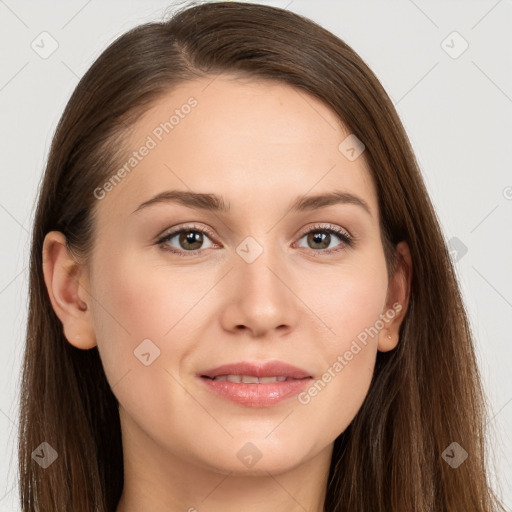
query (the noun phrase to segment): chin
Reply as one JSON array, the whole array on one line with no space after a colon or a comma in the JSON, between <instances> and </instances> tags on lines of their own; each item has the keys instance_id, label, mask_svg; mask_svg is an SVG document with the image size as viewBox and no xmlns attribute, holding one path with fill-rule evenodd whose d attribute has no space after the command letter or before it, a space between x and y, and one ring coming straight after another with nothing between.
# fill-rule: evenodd
<instances>
[{"instance_id":1,"label":"chin","mask_svg":"<svg viewBox=\"0 0 512 512\"><path fill-rule=\"evenodd\" d=\"M217 444L216 450L210 453L210 457L205 463L218 471L235 473L241 476L268 476L268 473L277 474L288 471L299 465L307 455L306 451L302 452L305 443L292 443L289 438L285 439L265 439L269 432L257 436L247 436L231 439L227 442Z\"/></svg>"}]
</instances>

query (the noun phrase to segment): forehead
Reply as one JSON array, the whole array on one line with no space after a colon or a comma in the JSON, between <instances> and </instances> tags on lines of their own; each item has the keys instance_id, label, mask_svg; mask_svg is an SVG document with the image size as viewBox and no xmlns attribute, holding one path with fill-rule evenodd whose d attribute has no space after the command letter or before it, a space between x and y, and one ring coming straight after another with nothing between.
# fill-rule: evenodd
<instances>
[{"instance_id":1,"label":"forehead","mask_svg":"<svg viewBox=\"0 0 512 512\"><path fill-rule=\"evenodd\" d=\"M143 201L164 190L177 189L223 195L233 207L242 206L255 196L264 207L291 201L301 194L315 194L333 189L344 190L363 197L375 213L378 199L363 154L351 162L338 147L350 134L333 111L312 95L281 82L243 79L227 75L215 77L207 77L181 84L161 98L138 120L131 135L126 160L118 165L127 169L119 186L115 186L101 206L109 208L134 209Z\"/></svg>"}]
</instances>

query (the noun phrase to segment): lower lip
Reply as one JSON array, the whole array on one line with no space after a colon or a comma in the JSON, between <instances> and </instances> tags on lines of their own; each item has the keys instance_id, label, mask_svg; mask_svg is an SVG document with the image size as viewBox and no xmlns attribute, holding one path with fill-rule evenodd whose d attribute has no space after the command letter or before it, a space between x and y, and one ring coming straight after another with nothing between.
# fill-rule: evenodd
<instances>
[{"instance_id":1,"label":"lower lip","mask_svg":"<svg viewBox=\"0 0 512 512\"><path fill-rule=\"evenodd\" d=\"M218 381L204 377L200 377L210 391L239 404L251 407L267 407L281 402L296 395L306 387L313 380L310 378L299 379L280 382L266 383L238 383L227 381Z\"/></svg>"}]
</instances>

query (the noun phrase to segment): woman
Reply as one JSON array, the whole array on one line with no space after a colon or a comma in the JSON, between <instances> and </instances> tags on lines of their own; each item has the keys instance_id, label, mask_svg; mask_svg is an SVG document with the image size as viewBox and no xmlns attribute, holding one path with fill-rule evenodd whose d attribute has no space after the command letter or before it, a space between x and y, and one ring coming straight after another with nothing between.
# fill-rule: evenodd
<instances>
[{"instance_id":1,"label":"woman","mask_svg":"<svg viewBox=\"0 0 512 512\"><path fill-rule=\"evenodd\" d=\"M502 511L488 481L484 440L485 407L468 320L447 248L404 128L382 86L358 55L339 38L298 14L263 5L223 2L187 7L167 21L136 27L111 44L88 70L71 97L54 136L37 208L31 256L29 313L20 420L20 490L23 510L136 512L144 510L403 511Z\"/></svg>"}]
</instances>

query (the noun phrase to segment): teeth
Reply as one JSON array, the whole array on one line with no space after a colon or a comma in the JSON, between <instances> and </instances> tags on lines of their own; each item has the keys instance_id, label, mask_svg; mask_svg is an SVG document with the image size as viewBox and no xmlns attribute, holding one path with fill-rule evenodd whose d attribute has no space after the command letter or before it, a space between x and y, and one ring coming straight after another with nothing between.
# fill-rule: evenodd
<instances>
[{"instance_id":1,"label":"teeth","mask_svg":"<svg viewBox=\"0 0 512 512\"><path fill-rule=\"evenodd\" d=\"M262 377L258 379L261 383L280 382L286 380L286 377Z\"/></svg>"},{"instance_id":2,"label":"teeth","mask_svg":"<svg viewBox=\"0 0 512 512\"><path fill-rule=\"evenodd\" d=\"M221 376L216 376L213 380L219 381L227 381L237 383L262 383L283 382L287 380L286 376L260 377L243 375L225 375Z\"/></svg>"}]
</instances>

